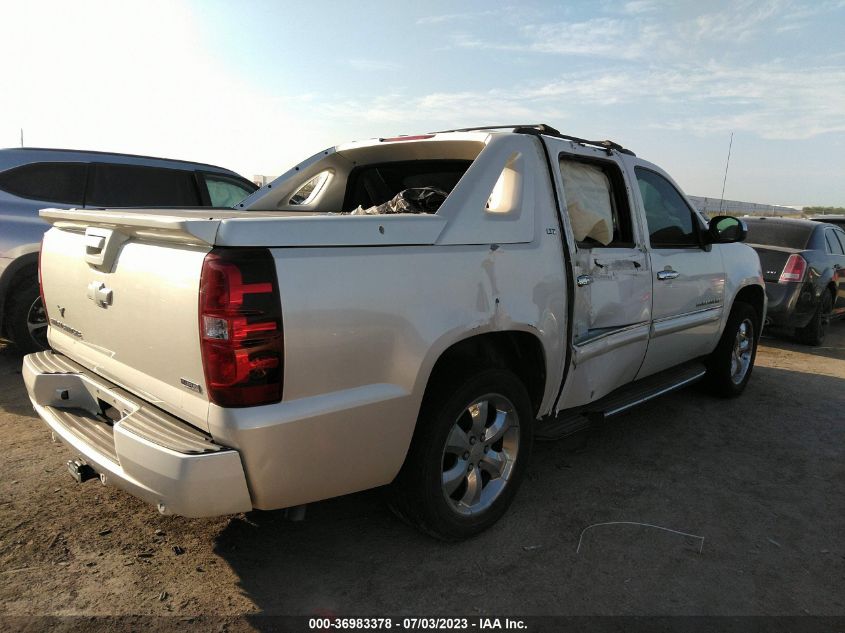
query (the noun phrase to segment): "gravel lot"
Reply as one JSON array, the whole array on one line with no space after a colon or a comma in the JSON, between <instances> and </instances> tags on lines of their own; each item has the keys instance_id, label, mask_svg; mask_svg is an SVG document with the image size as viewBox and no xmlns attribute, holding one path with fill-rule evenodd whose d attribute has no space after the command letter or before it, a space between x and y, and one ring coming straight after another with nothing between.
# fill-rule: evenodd
<instances>
[{"instance_id":1,"label":"gravel lot","mask_svg":"<svg viewBox=\"0 0 845 633\"><path fill-rule=\"evenodd\" d=\"M715 400L693 388L656 400L598 429L561 442L537 444L530 474L507 517L481 537L459 545L435 542L394 519L375 490L311 505L305 522L286 522L281 512L260 512L208 520L160 517L154 509L117 490L92 481L78 486L65 471L68 449L50 442L47 429L32 413L20 375L21 356L11 347L0 352L0 616L65 615L172 614L184 618L202 614L224 617L220 630L263 628L257 614L428 615L684 615L844 615L845 606L845 323L834 323L826 347L813 349L780 339L764 338L748 390L736 401ZM592 524L617 521L643 522L701 536L703 540L634 525L606 525L587 530L576 553L582 531Z\"/></svg>"}]
</instances>

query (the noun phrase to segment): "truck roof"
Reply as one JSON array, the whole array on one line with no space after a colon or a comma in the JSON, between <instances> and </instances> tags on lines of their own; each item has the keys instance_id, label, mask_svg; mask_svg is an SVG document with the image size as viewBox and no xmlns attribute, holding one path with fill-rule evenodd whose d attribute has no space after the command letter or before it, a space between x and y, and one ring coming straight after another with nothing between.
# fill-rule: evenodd
<instances>
[{"instance_id":1,"label":"truck roof","mask_svg":"<svg viewBox=\"0 0 845 633\"><path fill-rule=\"evenodd\" d=\"M493 125L461 128L437 131L420 134L399 135L392 137L378 137L365 140L351 142L335 147L337 151L388 142L446 140L442 137L448 135L449 140L459 136L462 140L473 140L480 135L495 134L519 134L542 135L570 141L579 145L593 147L609 152L613 150L629 155L636 156L634 152L611 140L590 140L564 134L547 124L542 123L530 124Z\"/></svg>"}]
</instances>

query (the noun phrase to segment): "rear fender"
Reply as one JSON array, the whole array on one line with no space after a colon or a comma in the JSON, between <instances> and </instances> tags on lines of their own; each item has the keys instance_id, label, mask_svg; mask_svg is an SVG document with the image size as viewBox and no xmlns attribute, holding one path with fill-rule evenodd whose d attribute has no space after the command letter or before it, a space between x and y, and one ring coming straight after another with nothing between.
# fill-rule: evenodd
<instances>
[{"instance_id":1,"label":"rear fender","mask_svg":"<svg viewBox=\"0 0 845 633\"><path fill-rule=\"evenodd\" d=\"M830 268L823 270L822 274L815 279L813 284L814 294L814 298L817 302L821 297L823 292L828 291L832 286L834 289L834 299L836 294L835 292L836 282L834 279L834 270Z\"/></svg>"}]
</instances>

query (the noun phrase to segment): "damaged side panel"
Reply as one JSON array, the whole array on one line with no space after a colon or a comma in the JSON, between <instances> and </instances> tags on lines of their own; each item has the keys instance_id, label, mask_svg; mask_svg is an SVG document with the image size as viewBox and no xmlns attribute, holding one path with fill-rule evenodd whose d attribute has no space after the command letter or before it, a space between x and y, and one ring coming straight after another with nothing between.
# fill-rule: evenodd
<instances>
[{"instance_id":1,"label":"damaged side panel","mask_svg":"<svg viewBox=\"0 0 845 633\"><path fill-rule=\"evenodd\" d=\"M285 401L264 411L262 407L234 412L212 406L208 415L212 434L218 441L241 450L256 508L282 507L389 483L399 470L411 439L428 378L439 356L460 340L492 331L523 331L538 338L546 352L547 387L543 406L549 411L560 383L567 305L559 279L563 268L559 249L536 244L499 245L495 250L488 245L451 247L421 246L403 248L403 257L395 257L393 249L357 247L353 258L346 248L275 249L285 330L296 334L285 338ZM313 471L313 463L343 463L343 468L325 469L319 478L302 476ZM358 449L370 456L365 460L348 460ZM320 279L320 292L313 293L313 279ZM308 451L300 451L306 432Z\"/></svg>"},{"instance_id":2,"label":"damaged side panel","mask_svg":"<svg viewBox=\"0 0 845 633\"><path fill-rule=\"evenodd\" d=\"M572 318L572 367L558 404L559 410L586 404L602 397L617 387L634 379L647 350L652 306L652 275L643 232L631 200L631 189L619 158L594 149L575 147L569 142L545 139L556 168L554 172L558 187L562 194L562 219L573 260L574 292Z\"/></svg>"}]
</instances>

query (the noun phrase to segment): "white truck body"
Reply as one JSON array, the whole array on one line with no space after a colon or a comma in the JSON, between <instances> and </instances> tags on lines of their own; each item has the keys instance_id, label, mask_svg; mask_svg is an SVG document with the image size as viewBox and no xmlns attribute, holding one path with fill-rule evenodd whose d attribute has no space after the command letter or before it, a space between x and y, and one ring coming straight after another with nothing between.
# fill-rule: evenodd
<instances>
[{"instance_id":1,"label":"white truck body","mask_svg":"<svg viewBox=\"0 0 845 633\"><path fill-rule=\"evenodd\" d=\"M196 516L293 506L391 483L404 464L432 374L450 353L471 340L510 345L521 360L518 371L530 396L536 426L594 402L629 383L711 354L720 340L737 296L755 307L761 324L766 310L762 278L757 255L743 244L706 242L673 248L652 246L639 180L647 170L675 186L663 170L626 152L524 131L481 130L352 143L319 153L248 197L236 210L44 210L41 215L54 225L42 243L41 272L53 351L25 357L24 375L33 404L51 428L105 479L157 505L162 512ZM283 338L283 385L281 401L256 406L222 406L210 400L200 341L200 280L206 256L214 249L267 248L275 265ZM366 165L431 160L472 161L435 215L341 215L355 169ZM560 160L602 167L616 184L616 214L630 213L626 243L606 245L575 240ZM204 434L214 451L180 454L180 444L147 436L150 427L131 420L152 410L170 425ZM103 451L66 419L68 410L83 418L103 418L103 404L117 400L118 416L110 422L116 450ZM319 191L293 205L294 194L321 173ZM706 235L707 223L690 208L697 234Z\"/></svg>"}]
</instances>

